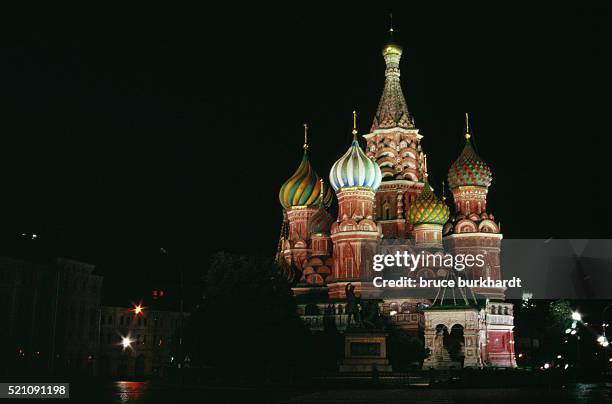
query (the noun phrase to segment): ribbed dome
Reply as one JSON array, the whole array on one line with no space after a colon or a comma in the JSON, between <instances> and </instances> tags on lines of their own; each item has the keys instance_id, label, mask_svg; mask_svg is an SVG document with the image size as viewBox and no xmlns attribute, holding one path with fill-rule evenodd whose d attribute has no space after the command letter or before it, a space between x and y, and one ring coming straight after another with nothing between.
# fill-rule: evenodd
<instances>
[{"instance_id":1,"label":"ribbed dome","mask_svg":"<svg viewBox=\"0 0 612 404\"><path fill-rule=\"evenodd\" d=\"M468 139L462 152L458 158L451 166L448 172L448 182L451 189L461 186L475 186L490 187L492 180L492 174L490 169L487 165L478 155Z\"/></svg>"},{"instance_id":2,"label":"ribbed dome","mask_svg":"<svg viewBox=\"0 0 612 404\"><path fill-rule=\"evenodd\" d=\"M448 206L436 196L428 182L425 182L423 189L418 198L412 203L407 212L406 215L407 220L414 225L419 224L435 224L444 225L448 220L450 212Z\"/></svg>"},{"instance_id":3,"label":"ribbed dome","mask_svg":"<svg viewBox=\"0 0 612 404\"><path fill-rule=\"evenodd\" d=\"M360 147L357 140L353 140L351 146L348 150L340 159L335 162L330 171L330 182L335 191L342 188L357 187L370 188L375 191L380 185L382 176L379 166L369 158L366 155Z\"/></svg>"},{"instance_id":4,"label":"ribbed dome","mask_svg":"<svg viewBox=\"0 0 612 404\"><path fill-rule=\"evenodd\" d=\"M334 219L327 211L324 206L320 206L319 208L308 221L308 227L309 233L313 234L320 233L329 233L331 225Z\"/></svg>"},{"instance_id":5,"label":"ribbed dome","mask_svg":"<svg viewBox=\"0 0 612 404\"><path fill-rule=\"evenodd\" d=\"M310 164L307 151L304 151L302 160L297 170L282 186L279 193L279 199L282 206L286 208L297 206L310 206L319 203L320 197L320 185L319 177ZM323 199L323 204L327 207L331 206L333 199L333 193L328 186Z\"/></svg>"}]
</instances>

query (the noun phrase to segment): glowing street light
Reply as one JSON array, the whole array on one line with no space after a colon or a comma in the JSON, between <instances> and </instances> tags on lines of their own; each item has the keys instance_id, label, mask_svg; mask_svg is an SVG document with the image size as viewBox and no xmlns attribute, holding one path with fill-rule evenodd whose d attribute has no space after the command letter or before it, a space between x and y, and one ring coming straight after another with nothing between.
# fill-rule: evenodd
<instances>
[{"instance_id":1,"label":"glowing street light","mask_svg":"<svg viewBox=\"0 0 612 404\"><path fill-rule=\"evenodd\" d=\"M549 369L550 368L550 364L549 363L545 363L543 367L545 368L543 369Z\"/></svg>"},{"instance_id":2,"label":"glowing street light","mask_svg":"<svg viewBox=\"0 0 612 404\"><path fill-rule=\"evenodd\" d=\"M580 313L576 311L572 313L572 320L577 321L581 321L582 319L582 317Z\"/></svg>"},{"instance_id":3,"label":"glowing street light","mask_svg":"<svg viewBox=\"0 0 612 404\"><path fill-rule=\"evenodd\" d=\"M124 350L128 348L131 348L131 343L132 345L133 340L128 337L122 337L121 344Z\"/></svg>"},{"instance_id":4,"label":"glowing street light","mask_svg":"<svg viewBox=\"0 0 612 404\"><path fill-rule=\"evenodd\" d=\"M136 304L132 310L136 315L139 315L143 313L143 309L144 309L141 304L138 304L137 306Z\"/></svg>"}]
</instances>

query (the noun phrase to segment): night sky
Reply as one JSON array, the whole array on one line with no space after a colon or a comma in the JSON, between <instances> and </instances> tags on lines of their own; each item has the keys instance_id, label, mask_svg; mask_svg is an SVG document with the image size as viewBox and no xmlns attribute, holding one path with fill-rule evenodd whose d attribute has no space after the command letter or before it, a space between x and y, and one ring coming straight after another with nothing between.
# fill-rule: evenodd
<instances>
[{"instance_id":1,"label":"night sky","mask_svg":"<svg viewBox=\"0 0 612 404\"><path fill-rule=\"evenodd\" d=\"M385 66L380 51L387 38L389 8L324 9L247 9L236 6L226 10L163 9L54 11L41 18L26 13L5 14L0 59L0 165L3 254L16 255L13 244L21 233L37 233L49 252L94 263L105 278L105 301L124 302L127 298L138 299L152 283L176 282L176 266L158 254L161 246L185 262L187 280L196 279L206 268L210 254L218 250L273 256L282 219L277 190L300 164L303 121L310 124L311 161L318 173L326 178L332 163L349 147L352 109L357 109L360 132L367 133L382 90ZM393 8L397 37L404 50L401 65L403 90L429 157L431 180L438 187L463 145L463 113L469 110L476 147L495 174L487 205L502 223L505 238L567 238L610 237L609 17L605 2L586 7L577 2L575 6L487 6L451 8L437 4Z\"/></svg>"}]
</instances>

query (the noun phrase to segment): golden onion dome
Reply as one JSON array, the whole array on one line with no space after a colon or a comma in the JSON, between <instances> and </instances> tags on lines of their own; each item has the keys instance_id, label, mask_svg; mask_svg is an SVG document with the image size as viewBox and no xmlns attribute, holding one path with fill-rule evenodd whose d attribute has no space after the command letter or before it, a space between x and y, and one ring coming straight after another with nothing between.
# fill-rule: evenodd
<instances>
[{"instance_id":1,"label":"golden onion dome","mask_svg":"<svg viewBox=\"0 0 612 404\"><path fill-rule=\"evenodd\" d=\"M433 224L444 225L448 220L450 213L449 207L437 197L428 182L425 182L422 192L419 196L411 205L406 213L406 218L412 225L425 224Z\"/></svg>"},{"instance_id":2,"label":"golden onion dome","mask_svg":"<svg viewBox=\"0 0 612 404\"><path fill-rule=\"evenodd\" d=\"M398 44L392 41L389 41L383 48L382 52L383 56L394 54L401 56L403 51L402 47Z\"/></svg>"}]
</instances>

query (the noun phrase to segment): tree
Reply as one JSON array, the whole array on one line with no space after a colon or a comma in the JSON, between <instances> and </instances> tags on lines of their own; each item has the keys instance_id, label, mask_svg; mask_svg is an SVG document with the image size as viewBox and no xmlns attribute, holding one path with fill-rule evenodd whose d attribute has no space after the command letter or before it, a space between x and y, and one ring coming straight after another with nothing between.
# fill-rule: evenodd
<instances>
[{"instance_id":1,"label":"tree","mask_svg":"<svg viewBox=\"0 0 612 404\"><path fill-rule=\"evenodd\" d=\"M549 303L549 309L547 319L547 325L552 334L562 334L571 322L572 308L569 302L565 300L556 300Z\"/></svg>"},{"instance_id":2,"label":"tree","mask_svg":"<svg viewBox=\"0 0 612 404\"><path fill-rule=\"evenodd\" d=\"M290 375L307 353L306 330L297 314L295 302L290 288L279 274L278 269L271 259L234 255L221 252L214 255L209 268L204 278L203 293L203 300L191 319L187 337L188 346L194 361L207 366L212 366L234 377L240 374L249 378L271 378Z\"/></svg>"}]
</instances>

